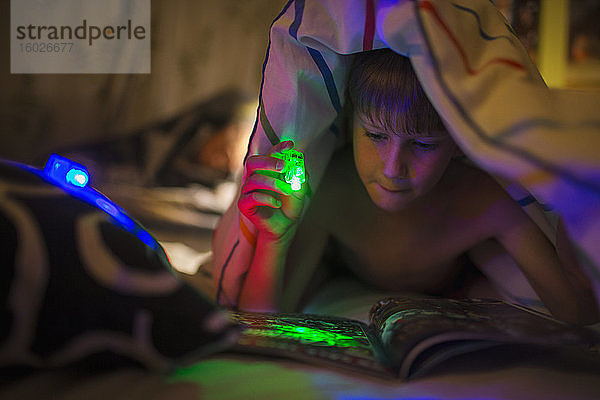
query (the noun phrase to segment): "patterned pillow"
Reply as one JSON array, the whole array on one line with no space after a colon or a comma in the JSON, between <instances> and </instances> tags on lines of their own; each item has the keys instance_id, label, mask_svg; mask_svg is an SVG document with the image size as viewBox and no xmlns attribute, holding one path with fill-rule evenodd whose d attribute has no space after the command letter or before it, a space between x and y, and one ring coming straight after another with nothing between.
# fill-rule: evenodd
<instances>
[{"instance_id":1,"label":"patterned pillow","mask_svg":"<svg viewBox=\"0 0 600 400\"><path fill-rule=\"evenodd\" d=\"M162 370L180 362L222 349L234 340L238 331L215 306L189 285L177 279L162 248L140 225L130 219L117 218L116 208L108 202L99 200L94 203L72 191L68 191L49 182L39 171L7 162L0 162L0 368L4 373L34 369L69 366L90 367L95 370L134 364L153 369Z\"/></svg>"}]
</instances>

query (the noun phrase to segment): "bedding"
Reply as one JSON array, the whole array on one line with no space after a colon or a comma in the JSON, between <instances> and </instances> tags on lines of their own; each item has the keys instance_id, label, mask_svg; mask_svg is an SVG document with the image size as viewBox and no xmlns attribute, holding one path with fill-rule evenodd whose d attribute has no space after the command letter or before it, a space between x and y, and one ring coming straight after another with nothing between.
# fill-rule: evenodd
<instances>
[{"instance_id":1,"label":"bedding","mask_svg":"<svg viewBox=\"0 0 600 400\"><path fill-rule=\"evenodd\" d=\"M197 290L176 277L162 248L138 223L116 212L116 208L101 197L86 198L82 193L95 193L87 188L66 189L57 185L35 169L9 162L0 162L0 235L1 295L0 367L3 377L28 373L33 370L75 366L80 369L111 369L126 365L135 365L162 372L185 359L217 351L235 340L236 328L228 322L217 307Z\"/></svg>"},{"instance_id":2,"label":"bedding","mask_svg":"<svg viewBox=\"0 0 600 400\"><path fill-rule=\"evenodd\" d=\"M269 360L237 356L217 356L198 362L170 378L137 370L118 370L84 378L62 373L47 373L31 377L9 387L0 388L0 398L8 400L32 400L36 399L73 400L77 399L152 400L166 399L189 400L207 399L216 400L277 400L281 399L298 400L385 400L485 400L594 400L598 398L598 374L583 371L571 363L562 372L556 360L551 366L540 366L545 358L541 356L538 363L511 363L507 360L497 361L495 367L479 360L476 368L463 361L462 366L454 365L455 370L407 383L383 381L357 375L345 374L280 360Z\"/></svg>"},{"instance_id":3,"label":"bedding","mask_svg":"<svg viewBox=\"0 0 600 400\"><path fill-rule=\"evenodd\" d=\"M406 382L384 379L280 359L244 355L224 352L203 358L164 374L125 368L84 376L68 371L53 371L36 374L8 385L0 386L0 398L8 400L50 399L59 400L109 398L116 400L195 399L235 400L240 399L340 400L379 399L442 400L446 399L475 400L483 399L506 400L591 400L600 397L600 365L589 360L575 358L567 354L557 354L534 351L522 354L517 358L499 352L491 351L456 360L417 380ZM311 306L311 312L324 312L363 318L368 311L364 304L370 304L381 295L356 286L350 282L337 282L321 293ZM339 298L340 293L353 294L346 299L334 304L327 298L334 297Z\"/></svg>"}]
</instances>

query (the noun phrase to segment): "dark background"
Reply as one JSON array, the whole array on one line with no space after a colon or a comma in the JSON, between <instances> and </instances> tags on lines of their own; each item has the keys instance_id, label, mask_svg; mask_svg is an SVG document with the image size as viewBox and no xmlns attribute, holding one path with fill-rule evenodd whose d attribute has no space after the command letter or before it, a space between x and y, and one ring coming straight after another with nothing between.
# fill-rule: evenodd
<instances>
[{"instance_id":1,"label":"dark background","mask_svg":"<svg viewBox=\"0 0 600 400\"><path fill-rule=\"evenodd\" d=\"M285 0L151 0L151 74L10 74L10 0L0 0L1 39L0 46L0 157L38 164L55 147L125 134L131 130L177 113L223 90L236 89L257 98L261 78L260 74L268 39L268 28L284 4Z\"/></svg>"}]
</instances>

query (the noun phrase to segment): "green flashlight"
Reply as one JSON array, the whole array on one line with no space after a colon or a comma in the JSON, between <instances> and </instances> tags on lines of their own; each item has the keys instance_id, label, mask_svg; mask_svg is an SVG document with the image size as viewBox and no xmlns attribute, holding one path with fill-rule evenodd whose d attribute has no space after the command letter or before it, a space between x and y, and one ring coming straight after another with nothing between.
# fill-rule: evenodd
<instances>
[{"instance_id":1,"label":"green flashlight","mask_svg":"<svg viewBox=\"0 0 600 400\"><path fill-rule=\"evenodd\" d=\"M290 184L293 191L297 191L301 189L302 185L305 181L305 176L304 157L301 152L293 149L286 149L279 153L271 155L276 158L282 159L286 162L281 173L284 177L284 181L289 184Z\"/></svg>"}]
</instances>

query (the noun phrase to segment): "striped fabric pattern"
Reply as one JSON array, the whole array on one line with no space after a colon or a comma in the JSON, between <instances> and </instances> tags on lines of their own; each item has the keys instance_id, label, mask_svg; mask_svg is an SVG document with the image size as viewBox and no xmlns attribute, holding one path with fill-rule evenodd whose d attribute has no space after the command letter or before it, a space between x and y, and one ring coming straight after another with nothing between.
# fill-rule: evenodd
<instances>
[{"instance_id":1,"label":"striped fabric pattern","mask_svg":"<svg viewBox=\"0 0 600 400\"><path fill-rule=\"evenodd\" d=\"M76 366L88 370L104 370L122 366L142 366L149 369L163 371L185 360L220 350L233 342L233 329L215 305L190 286L177 279L164 252L153 249L121 227L107 214L100 209L73 197L27 170L0 161L0 284L0 370L5 377L42 369Z\"/></svg>"},{"instance_id":2,"label":"striped fabric pattern","mask_svg":"<svg viewBox=\"0 0 600 400\"><path fill-rule=\"evenodd\" d=\"M259 115L248 149L248 155L265 153L274 143L273 132L279 140L292 139L305 154L312 191L318 187L323 171L336 145L336 137L330 129L344 103L345 79L353 53L380 48L389 48L409 57L423 86L454 139L473 162L495 176L505 178L507 189L541 227L551 240L555 239L554 227L543 209L551 209L562 217L589 275L596 278L594 284L600 301L600 116L600 94L592 92L580 92L547 88L535 66L505 19L489 0L415 0L411 1L373 0L296 0L288 3L271 27L269 46L264 66ZM220 276L220 302L234 306L253 248L239 228L241 217L234 203L219 225L214 246L217 254L226 254L228 259L216 259L216 276Z\"/></svg>"}]
</instances>

